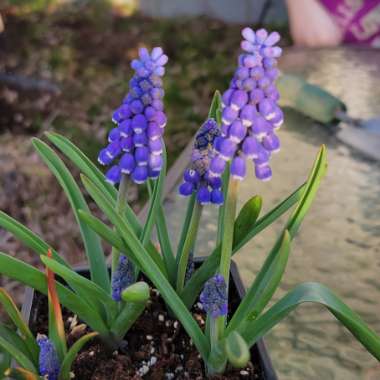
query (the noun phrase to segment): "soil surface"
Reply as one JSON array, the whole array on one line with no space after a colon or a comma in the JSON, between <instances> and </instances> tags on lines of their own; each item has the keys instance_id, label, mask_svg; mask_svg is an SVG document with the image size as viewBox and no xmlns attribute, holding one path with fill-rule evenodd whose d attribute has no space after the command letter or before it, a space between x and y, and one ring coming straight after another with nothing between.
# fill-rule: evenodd
<instances>
[{"instance_id":1,"label":"soil surface","mask_svg":"<svg viewBox=\"0 0 380 380\"><path fill-rule=\"evenodd\" d=\"M110 353L100 340L95 340L88 344L79 354L74 363L72 370L75 375L74 379L87 380L134 380L147 379L151 380L172 379L185 379L198 380L207 379L201 358L191 340L178 321L170 317L161 298L156 290L151 289L151 299L146 309L127 334L119 350ZM255 346L251 351L252 360L245 369L230 369L223 375L212 376L212 380L263 379L261 368L255 361L257 357ZM47 333L47 298L38 293L34 300L31 318L31 328L34 333ZM73 344L80 336L89 331L74 315L64 310L65 328L69 345ZM196 304L191 312L203 330L205 324L205 314L201 309L200 305ZM237 300L238 296L232 292L231 299Z\"/></svg>"}]
</instances>

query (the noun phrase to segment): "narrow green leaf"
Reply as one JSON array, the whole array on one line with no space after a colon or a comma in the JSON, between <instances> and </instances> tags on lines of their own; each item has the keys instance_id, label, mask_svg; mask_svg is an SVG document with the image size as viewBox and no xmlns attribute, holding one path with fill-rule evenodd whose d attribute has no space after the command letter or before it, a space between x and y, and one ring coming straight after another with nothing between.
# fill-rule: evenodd
<instances>
[{"instance_id":1,"label":"narrow green leaf","mask_svg":"<svg viewBox=\"0 0 380 380\"><path fill-rule=\"evenodd\" d=\"M262 205L262 198L256 195L251 198L244 204L239 213L235 221L234 228L234 239L233 246L237 246L240 241L245 238L255 225L258 217L260 213Z\"/></svg>"},{"instance_id":2,"label":"narrow green leaf","mask_svg":"<svg viewBox=\"0 0 380 380\"><path fill-rule=\"evenodd\" d=\"M285 270L288 260L290 248L290 236L287 230L285 230L280 244L275 252L274 258L261 280L258 275L254 282L243 298L229 323L226 331L226 335L234 330L250 315L258 316L270 300L278 286Z\"/></svg>"},{"instance_id":3,"label":"narrow green leaf","mask_svg":"<svg viewBox=\"0 0 380 380\"><path fill-rule=\"evenodd\" d=\"M44 380L43 378L39 376L35 373L27 370L23 368L8 368L4 373L5 376L14 380Z\"/></svg>"},{"instance_id":4,"label":"narrow green leaf","mask_svg":"<svg viewBox=\"0 0 380 380\"><path fill-rule=\"evenodd\" d=\"M126 246L125 246L123 241L117 233L113 229L109 227L99 219L93 215L83 210L78 210L78 214L81 220L84 222L93 230L104 240L112 246L122 252L126 250Z\"/></svg>"},{"instance_id":5,"label":"narrow green leaf","mask_svg":"<svg viewBox=\"0 0 380 380\"><path fill-rule=\"evenodd\" d=\"M14 330L8 327L2 323L0 323L0 336L10 344L16 347L27 357L31 360L36 367L38 366L38 350L36 356L32 355L29 350L24 339ZM3 362L1 366L3 369L3 373L10 365L10 361L5 360L4 365ZM0 358L2 353L0 352ZM9 357L9 352L8 355Z\"/></svg>"},{"instance_id":6,"label":"narrow green leaf","mask_svg":"<svg viewBox=\"0 0 380 380\"><path fill-rule=\"evenodd\" d=\"M86 212L80 209L78 212L80 218L102 238L108 243L112 246L118 249L119 251L124 252L128 249L127 245L125 243L118 233L114 231L93 215ZM166 274L166 270L163 262L161 257L158 252L154 249L153 251L149 248L152 247L148 244L147 250L149 254L161 271ZM130 251L128 255L133 255Z\"/></svg>"},{"instance_id":7,"label":"narrow green leaf","mask_svg":"<svg viewBox=\"0 0 380 380\"><path fill-rule=\"evenodd\" d=\"M117 190L105 180L105 176L78 147L65 137L56 133L48 132L47 137L78 169L101 189L111 202L116 205L117 195ZM130 206L126 202L125 207L125 215L133 230L139 237L142 232L142 228L138 218ZM147 249L152 257L159 254L154 244L150 241L147 246Z\"/></svg>"},{"instance_id":8,"label":"narrow green leaf","mask_svg":"<svg viewBox=\"0 0 380 380\"><path fill-rule=\"evenodd\" d=\"M16 360L19 365L30 371L35 372L36 372L36 368L32 361L29 358L29 357L24 354L18 347L14 346L6 340L1 336L0 337L0 347L4 350L6 351Z\"/></svg>"},{"instance_id":9,"label":"narrow green leaf","mask_svg":"<svg viewBox=\"0 0 380 380\"><path fill-rule=\"evenodd\" d=\"M0 288L0 303L3 307L5 311L14 324L19 330L22 337L27 347L32 361L37 362L39 349L34 337L29 328L23 319L21 314L11 297L4 288Z\"/></svg>"},{"instance_id":10,"label":"narrow green leaf","mask_svg":"<svg viewBox=\"0 0 380 380\"><path fill-rule=\"evenodd\" d=\"M356 338L376 359L380 361L380 338L373 330L368 327L360 317L345 304L330 290L325 286L318 283L308 282L299 284L279 301L260 316L257 319L245 322L238 330L251 347L258 339L264 335L274 326L284 318L299 305L306 302L318 303L327 308Z\"/></svg>"},{"instance_id":11,"label":"narrow green leaf","mask_svg":"<svg viewBox=\"0 0 380 380\"><path fill-rule=\"evenodd\" d=\"M80 350L81 350L88 341L92 339L98 335L96 332L92 332L87 334L83 336L74 343L69 350L66 355L62 363L58 379L61 380L66 380L71 378L70 373L72 364Z\"/></svg>"},{"instance_id":12,"label":"narrow green leaf","mask_svg":"<svg viewBox=\"0 0 380 380\"><path fill-rule=\"evenodd\" d=\"M161 251L166 270L169 277L169 281L173 282L176 270L174 254L172 248L168 232L166 220L161 201L167 166L167 158L166 151L164 148L164 164L157 182L153 185L151 180L148 181L148 188L150 195L151 203L146 223L142 235L141 240L144 246L147 246L150 239L151 231L153 226L153 222L155 222L157 231L158 239L160 243ZM146 229L149 234L148 235L145 231Z\"/></svg>"},{"instance_id":13,"label":"narrow green leaf","mask_svg":"<svg viewBox=\"0 0 380 380\"><path fill-rule=\"evenodd\" d=\"M55 132L46 132L46 136L77 168L93 181L96 185L100 187L110 196L116 201L117 195L117 189L105 180L104 173L98 169L88 157L74 144L70 140L63 136Z\"/></svg>"},{"instance_id":14,"label":"narrow green leaf","mask_svg":"<svg viewBox=\"0 0 380 380\"><path fill-rule=\"evenodd\" d=\"M108 272L104 253L98 236L85 224L81 221L78 215L78 210L82 209L90 212L81 192L74 179L63 162L49 146L40 140L35 138L33 144L37 152L55 176L62 187L69 201L80 229L85 248L87 258L89 262L90 271L92 280L107 291L110 285Z\"/></svg>"},{"instance_id":15,"label":"narrow green leaf","mask_svg":"<svg viewBox=\"0 0 380 380\"><path fill-rule=\"evenodd\" d=\"M0 210L0 226L6 230L11 233L24 244L39 255L46 255L48 250L51 247L37 235L30 230L22 224L17 221L10 216ZM69 266L65 261L56 251L52 250L53 256L55 260L68 267Z\"/></svg>"},{"instance_id":16,"label":"narrow green leaf","mask_svg":"<svg viewBox=\"0 0 380 380\"><path fill-rule=\"evenodd\" d=\"M208 118L213 118L217 122L220 127L221 123L221 119L222 101L221 96L219 91L217 90L216 90L213 96L213 97L209 111L208 116Z\"/></svg>"},{"instance_id":17,"label":"narrow green leaf","mask_svg":"<svg viewBox=\"0 0 380 380\"><path fill-rule=\"evenodd\" d=\"M323 144L320 149L308 179L303 193L301 199L296 208L289 219L287 226L289 232L291 237L293 238L297 232L315 197L315 195L319 187L320 183L326 172L327 168L327 155L326 148Z\"/></svg>"},{"instance_id":18,"label":"narrow green leaf","mask_svg":"<svg viewBox=\"0 0 380 380\"><path fill-rule=\"evenodd\" d=\"M175 282L176 270L176 264L174 254L172 249L169 235L166 221L162 205L161 204L157 211L156 226L158 238L162 252L162 256L165 263L165 265L167 276L172 284L176 283ZM149 250L149 244L147 248Z\"/></svg>"},{"instance_id":19,"label":"narrow green leaf","mask_svg":"<svg viewBox=\"0 0 380 380\"><path fill-rule=\"evenodd\" d=\"M4 253L0 252L0 273L33 288L43 294L47 295L47 285L45 275L34 267ZM79 297L71 290L59 283L57 283L57 291L61 304L73 312L77 314L79 318L87 323L94 331L98 331L103 337L108 338L108 328L95 310L88 306L84 300Z\"/></svg>"},{"instance_id":20,"label":"narrow green leaf","mask_svg":"<svg viewBox=\"0 0 380 380\"><path fill-rule=\"evenodd\" d=\"M182 251L184 242L185 242L186 237L190 223L196 199L196 195L194 192L189 198L186 212L184 221L182 227L180 237L178 243L176 256L177 262L180 252Z\"/></svg>"},{"instance_id":21,"label":"narrow green leaf","mask_svg":"<svg viewBox=\"0 0 380 380\"><path fill-rule=\"evenodd\" d=\"M10 354L7 351L3 350L0 347L0 378L4 373L11 365L11 363L12 359ZM0 337L2 334L0 330L0 332Z\"/></svg>"},{"instance_id":22,"label":"narrow green leaf","mask_svg":"<svg viewBox=\"0 0 380 380\"><path fill-rule=\"evenodd\" d=\"M162 273L152 259L136 235L132 230L129 225L121 216L116 213L112 205L107 200L103 193L87 178L82 175L82 181L87 190L97 204L103 211L114 225L138 260L141 269L154 284L161 294L165 301L171 309L176 310L176 314L178 318L187 332L192 338L194 343L202 357L206 360L209 352L209 345L208 341L195 321L192 316L171 286L167 279Z\"/></svg>"},{"instance_id":23,"label":"narrow green leaf","mask_svg":"<svg viewBox=\"0 0 380 380\"><path fill-rule=\"evenodd\" d=\"M117 313L118 309L117 303L113 300L109 294L102 288L95 283L91 281L72 270L67 268L50 258L41 256L41 261L55 273L64 279L68 285L76 289L76 293L100 315L104 315L105 311L110 315L111 321Z\"/></svg>"},{"instance_id":24,"label":"narrow green leaf","mask_svg":"<svg viewBox=\"0 0 380 380\"><path fill-rule=\"evenodd\" d=\"M212 276L219 264L220 256L220 246L218 246L212 253L194 273L181 294L181 298L188 307L192 305L200 292L205 281ZM299 201L307 184L304 184L273 209L261 218L259 218L254 226L244 238L233 247L233 255L255 236L262 231L291 208L295 204Z\"/></svg>"},{"instance_id":25,"label":"narrow green leaf","mask_svg":"<svg viewBox=\"0 0 380 380\"><path fill-rule=\"evenodd\" d=\"M163 158L163 166L158 179L154 181L150 180L148 186L153 189L152 193L150 197L150 204L146 220L142 231L140 240L144 246L150 241L151 233L157 217L157 212L161 204L162 191L164 184L166 172L167 158L166 151L164 147Z\"/></svg>"},{"instance_id":26,"label":"narrow green leaf","mask_svg":"<svg viewBox=\"0 0 380 380\"><path fill-rule=\"evenodd\" d=\"M184 286L186 273L189 261L190 253L194 248L196 241L198 230L203 208L203 206L198 203L196 203L193 210L189 227L182 251L180 253L177 257L177 276L176 287L177 293L181 292Z\"/></svg>"}]
</instances>

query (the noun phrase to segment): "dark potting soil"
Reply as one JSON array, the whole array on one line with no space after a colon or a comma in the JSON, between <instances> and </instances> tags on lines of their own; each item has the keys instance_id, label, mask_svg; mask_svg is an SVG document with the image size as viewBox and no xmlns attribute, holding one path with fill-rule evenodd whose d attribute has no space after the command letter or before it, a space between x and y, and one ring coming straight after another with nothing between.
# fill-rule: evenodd
<instances>
[{"instance_id":1,"label":"dark potting soil","mask_svg":"<svg viewBox=\"0 0 380 380\"><path fill-rule=\"evenodd\" d=\"M129 331L120 349L110 353L99 339L95 339L86 346L79 354L73 365L72 370L77 380L137 380L141 379L158 380L185 379L198 380L207 379L201 358L191 340L179 322L169 316L164 303L156 290L152 290L150 300L144 312ZM47 301L46 297L37 293L34 300L30 323L33 333L47 333L48 320L47 311ZM263 379L262 372L259 366L255 362L255 356L253 353L252 360L245 369L237 369L229 368L224 375L212 376L213 380ZM66 332L69 346L89 330L70 312L63 310ZM197 303L191 311L201 328L205 327L205 314ZM235 294L230 294L230 299L239 300L235 290Z\"/></svg>"}]
</instances>

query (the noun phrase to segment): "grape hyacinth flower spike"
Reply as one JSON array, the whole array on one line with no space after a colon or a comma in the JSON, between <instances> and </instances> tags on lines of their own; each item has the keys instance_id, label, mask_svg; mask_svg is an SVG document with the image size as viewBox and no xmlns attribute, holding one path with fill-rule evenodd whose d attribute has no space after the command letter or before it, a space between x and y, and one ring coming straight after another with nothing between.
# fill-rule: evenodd
<instances>
[{"instance_id":1,"label":"grape hyacinth flower spike","mask_svg":"<svg viewBox=\"0 0 380 380\"><path fill-rule=\"evenodd\" d=\"M37 343L40 347L39 360L39 369L40 375L45 377L50 380L58 380L58 377L60 369L60 365L58 355L54 345L45 335L39 334L37 337Z\"/></svg>"},{"instance_id":2,"label":"grape hyacinth flower spike","mask_svg":"<svg viewBox=\"0 0 380 380\"><path fill-rule=\"evenodd\" d=\"M184 196L190 196L194 191L197 195L197 200L199 204L203 204L212 203L220 206L223 202L222 183L221 179L209 175L209 167L211 159L213 158L215 153L214 146L214 142L217 137L220 136L220 130L215 120L210 117L202 126L196 135L191 158L191 167L184 172L183 181L179 188L179 193Z\"/></svg>"},{"instance_id":3,"label":"grape hyacinth flower spike","mask_svg":"<svg viewBox=\"0 0 380 380\"><path fill-rule=\"evenodd\" d=\"M281 39L277 32L268 33L264 28L255 32L250 28L244 28L242 34L244 39L240 45L244 53L239 56L238 65L228 90L225 91L222 97L223 110L222 115L222 136L214 143L217 153L210 163L210 174L215 177L220 177L226 166L226 162L231 161L230 171L234 179L242 180L246 175L246 163L247 159L253 162L256 177L260 180L265 181L271 179L272 173L269 163L271 155L279 150L280 144L276 131L283 122L283 113L278 104L279 94L274 83L279 74L277 67L277 58L281 55L282 49L275 44Z\"/></svg>"},{"instance_id":4,"label":"grape hyacinth flower spike","mask_svg":"<svg viewBox=\"0 0 380 380\"><path fill-rule=\"evenodd\" d=\"M221 274L217 274L207 281L204 286L203 290L200 295L200 300L203 308L211 317L215 319L222 316L226 316L228 311L228 305L226 283L224 278Z\"/></svg>"},{"instance_id":5,"label":"grape hyacinth flower spike","mask_svg":"<svg viewBox=\"0 0 380 380\"><path fill-rule=\"evenodd\" d=\"M106 180L114 185L119 183L123 174L130 176L133 181L138 184L144 183L149 178L155 179L159 176L163 163L162 155L163 151L162 135L166 124L166 117L164 110L163 98L164 94L162 78L165 72L164 66L167 62L168 58L160 47L154 47L150 53L146 48L139 49L139 58L132 61L131 66L135 72L129 84L130 90L120 107L114 112L112 120L117 126L110 131L108 137L109 144L100 151L98 158L99 163L106 166L112 165L106 173Z\"/></svg>"},{"instance_id":6,"label":"grape hyacinth flower spike","mask_svg":"<svg viewBox=\"0 0 380 380\"><path fill-rule=\"evenodd\" d=\"M134 275L134 266L130 260L126 256L121 254L119 257L119 261L118 265L116 269L112 274L112 280L111 284L112 292L112 297L115 301L120 302L121 300L121 295L122 291L131 285L135 282Z\"/></svg>"}]
</instances>

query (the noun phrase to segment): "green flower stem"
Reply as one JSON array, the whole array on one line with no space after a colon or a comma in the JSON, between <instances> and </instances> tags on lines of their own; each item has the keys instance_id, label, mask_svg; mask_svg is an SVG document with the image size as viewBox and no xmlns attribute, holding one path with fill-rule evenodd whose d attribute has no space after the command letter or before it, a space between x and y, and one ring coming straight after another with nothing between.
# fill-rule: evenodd
<instances>
[{"instance_id":1,"label":"green flower stem","mask_svg":"<svg viewBox=\"0 0 380 380\"><path fill-rule=\"evenodd\" d=\"M127 176L123 174L122 175L122 176L119 188L116 206L116 209L119 214L124 215L125 209L126 209L127 199ZM111 252L112 260L112 274L116 270L119 262L120 252L119 250L114 247L113 247Z\"/></svg>"},{"instance_id":2,"label":"green flower stem","mask_svg":"<svg viewBox=\"0 0 380 380\"><path fill-rule=\"evenodd\" d=\"M133 324L143 312L147 304L148 300L142 302L131 302L123 303L122 309L114 323L111 330L115 342L119 343Z\"/></svg>"},{"instance_id":3,"label":"green flower stem","mask_svg":"<svg viewBox=\"0 0 380 380\"><path fill-rule=\"evenodd\" d=\"M227 287L228 292L230 270L230 266L233 244L234 225L237 206L238 185L239 181L230 177L229 183L223 218L223 235L221 245L221 251L219 273L224 277ZM225 327L225 317L219 317L217 321L218 327L218 337L222 338Z\"/></svg>"},{"instance_id":4,"label":"green flower stem","mask_svg":"<svg viewBox=\"0 0 380 380\"><path fill-rule=\"evenodd\" d=\"M209 322L209 329L210 349L210 353L209 357L207 361L207 374L210 376L217 373L223 373L225 370L227 362L223 346L224 342L219 339L218 326L218 320L208 316Z\"/></svg>"},{"instance_id":5,"label":"green flower stem","mask_svg":"<svg viewBox=\"0 0 380 380\"><path fill-rule=\"evenodd\" d=\"M203 206L196 202L194 206L193 212L191 218L186 238L184 242L182 251L180 254L178 261L177 287L177 293L180 294L183 290L188 261L190 252L193 248L196 240L199 224L202 212Z\"/></svg>"}]
</instances>

